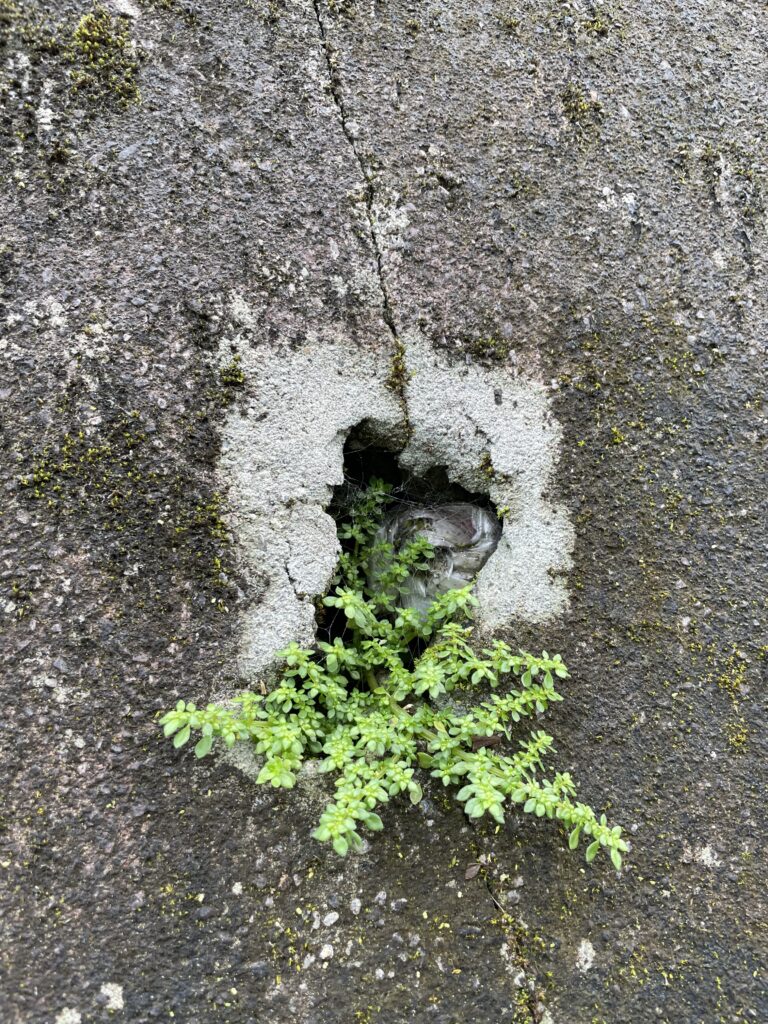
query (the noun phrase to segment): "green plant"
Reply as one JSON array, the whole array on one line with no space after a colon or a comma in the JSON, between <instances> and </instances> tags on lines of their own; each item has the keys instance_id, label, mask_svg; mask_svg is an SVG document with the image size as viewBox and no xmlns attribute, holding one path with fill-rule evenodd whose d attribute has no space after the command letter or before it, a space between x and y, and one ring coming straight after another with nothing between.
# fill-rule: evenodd
<instances>
[{"instance_id":1,"label":"green plant","mask_svg":"<svg viewBox=\"0 0 768 1024\"><path fill-rule=\"evenodd\" d=\"M226 387L239 387L243 385L245 381L245 375L242 368L240 354L235 354L227 365L223 367L219 370L219 379L222 385Z\"/></svg>"},{"instance_id":2,"label":"green plant","mask_svg":"<svg viewBox=\"0 0 768 1024\"><path fill-rule=\"evenodd\" d=\"M182 700L160 720L165 733L180 748L197 732L196 756L206 756L218 738L228 747L239 741L252 742L265 760L257 782L292 789L305 757L323 755L320 771L337 773L334 797L323 813L313 837L330 842L340 856L361 846L360 825L377 832L384 826L375 808L403 792L416 804L423 798L417 770L423 769L445 786L460 785L456 796L471 819L487 814L502 824L507 800L540 817L558 818L570 831L569 846L575 849L582 835L591 838L585 855L590 862L603 846L618 870L626 846L618 826L611 827L588 806L575 800L575 785L566 771L544 779L538 773L554 740L544 731L533 730L514 752L502 752L512 724L544 712L550 703L561 700L554 681L569 674L560 656L516 654L499 639L480 652L473 650L470 612L476 601L469 586L443 593L425 613L398 606L401 589L411 573L425 571L434 553L424 537L416 537L397 551L376 535L390 488L375 480L359 499L338 533L344 547L325 606L344 616L344 634L311 650L292 644L280 654L285 664L276 687L266 694L245 692L226 705L209 704L204 710ZM466 708L460 704L474 687L486 687L486 698ZM507 680L515 680L513 686L494 693Z\"/></svg>"},{"instance_id":3,"label":"green plant","mask_svg":"<svg viewBox=\"0 0 768 1024\"><path fill-rule=\"evenodd\" d=\"M88 93L95 99L105 99L113 95L124 107L141 99L137 79L139 68L137 53L131 41L128 17L113 17L104 6L97 4L90 13L83 15L74 30L68 52L69 58L73 65L70 75L72 91Z\"/></svg>"}]
</instances>

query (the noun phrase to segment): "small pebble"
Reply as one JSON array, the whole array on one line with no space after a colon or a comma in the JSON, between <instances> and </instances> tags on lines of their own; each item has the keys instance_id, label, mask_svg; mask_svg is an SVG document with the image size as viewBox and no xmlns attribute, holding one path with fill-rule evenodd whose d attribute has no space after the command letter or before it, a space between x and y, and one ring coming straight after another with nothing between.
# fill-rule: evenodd
<instances>
[{"instance_id":1,"label":"small pebble","mask_svg":"<svg viewBox=\"0 0 768 1024\"><path fill-rule=\"evenodd\" d=\"M324 944L321 949L319 953L319 958L322 960L328 960L332 958L334 954L333 946L330 944Z\"/></svg>"},{"instance_id":2,"label":"small pebble","mask_svg":"<svg viewBox=\"0 0 768 1024\"><path fill-rule=\"evenodd\" d=\"M339 918L338 912L332 911L325 915L323 919L323 925L327 927L331 926L337 922Z\"/></svg>"},{"instance_id":3,"label":"small pebble","mask_svg":"<svg viewBox=\"0 0 768 1024\"><path fill-rule=\"evenodd\" d=\"M352 914L356 916L360 914L362 906L361 901L357 898L353 898L350 902L350 909Z\"/></svg>"}]
</instances>

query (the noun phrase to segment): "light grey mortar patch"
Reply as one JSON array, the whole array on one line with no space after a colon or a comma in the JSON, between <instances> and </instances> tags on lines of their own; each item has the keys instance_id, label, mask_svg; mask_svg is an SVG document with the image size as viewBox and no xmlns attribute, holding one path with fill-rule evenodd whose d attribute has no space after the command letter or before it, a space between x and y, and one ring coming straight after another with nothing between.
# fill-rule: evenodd
<instances>
[{"instance_id":1,"label":"light grey mortar patch","mask_svg":"<svg viewBox=\"0 0 768 1024\"><path fill-rule=\"evenodd\" d=\"M299 351L281 351L243 346L240 353L246 391L245 402L233 408L224 427L220 468L251 599L243 614L239 668L245 677L255 677L270 667L276 651L293 642L312 644L315 627L314 598L326 591L332 576L339 551L335 522L325 510L331 500L332 488L343 482L343 445L350 428L367 419L375 422L380 433L395 437L402 428L402 410L385 383L390 358L387 352L371 352L346 343L309 340ZM229 343L221 355L224 362L232 357Z\"/></svg>"},{"instance_id":2,"label":"light grey mortar patch","mask_svg":"<svg viewBox=\"0 0 768 1024\"><path fill-rule=\"evenodd\" d=\"M408 374L406 397L412 436L400 459L403 466L421 475L433 466L445 466L449 478L471 491L486 492L499 509L509 508L499 546L479 574L476 591L479 600L478 623L488 633L518 619L536 622L556 616L567 608L568 596L564 575L570 567L575 534L565 507L548 501L545 495L554 477L562 433L551 414L545 385L519 375L509 366L451 365L415 330L403 334Z\"/></svg>"},{"instance_id":3,"label":"light grey mortar patch","mask_svg":"<svg viewBox=\"0 0 768 1024\"><path fill-rule=\"evenodd\" d=\"M403 406L386 384L392 352L364 350L347 342L310 339L298 351L240 345L241 366L245 377L244 400L234 404L224 427L220 471L250 597L243 613L239 667L246 679L260 676L274 663L274 653L293 641L310 646L315 632L314 599L327 590L339 552L335 523L327 511L333 487L343 482L343 444L351 428L368 420L379 444L396 449L405 436ZM488 493L498 507L509 507L501 542L478 577L479 624L487 633L520 618L538 622L562 612L568 601L562 575L569 567L574 534L565 510L544 499L556 465L560 432L550 414L546 387L505 367L450 366L415 330L404 337L408 378L405 392L411 436L401 458L404 467L421 475L434 466L445 466L449 477L469 490ZM232 358L232 340L222 345L222 365ZM491 479L485 470L489 457L494 471Z\"/></svg>"}]
</instances>

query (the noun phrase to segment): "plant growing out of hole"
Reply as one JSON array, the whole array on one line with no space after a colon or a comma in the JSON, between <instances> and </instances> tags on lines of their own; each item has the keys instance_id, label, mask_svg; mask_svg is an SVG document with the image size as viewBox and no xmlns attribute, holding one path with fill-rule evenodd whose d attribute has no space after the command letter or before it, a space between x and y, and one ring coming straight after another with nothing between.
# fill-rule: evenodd
<instances>
[{"instance_id":1,"label":"plant growing out of hole","mask_svg":"<svg viewBox=\"0 0 768 1024\"><path fill-rule=\"evenodd\" d=\"M477 603L470 586L442 593L425 612L400 606L399 598L411 573L427 571L434 552L425 538L418 535L396 550L377 534L391 488L375 480L357 499L348 521L338 528L343 549L325 605L347 620L344 635L306 650L293 643L280 653L284 666L276 685L268 694L245 692L225 704L210 704L204 709L182 700L159 721L177 749L197 733L196 756L206 756L218 740L229 748L237 742L252 742L265 761L257 782L291 789L306 757L322 757L320 771L336 773L335 794L312 835L342 855L361 847L360 827L376 831L384 828L376 807L405 792L415 804L423 798L418 772L424 771L447 787L459 786L456 796L471 819L487 814L502 824L508 802L536 816L559 819L568 830L571 850L584 838L588 862L603 848L618 870L627 847L620 829L576 799L576 787L567 771L544 777L544 758L553 746L552 736L535 728L512 750L509 730L523 719L534 717L562 698L555 689L556 680L569 675L560 655L515 653L499 639L478 653L472 646L471 608ZM470 690L482 687L486 698L464 708Z\"/></svg>"}]
</instances>

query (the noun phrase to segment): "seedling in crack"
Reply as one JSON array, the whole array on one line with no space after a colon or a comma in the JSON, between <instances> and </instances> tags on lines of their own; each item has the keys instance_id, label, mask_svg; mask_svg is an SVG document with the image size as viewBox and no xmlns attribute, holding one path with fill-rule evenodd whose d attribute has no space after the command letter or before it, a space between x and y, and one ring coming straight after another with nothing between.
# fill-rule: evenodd
<instances>
[{"instance_id":1,"label":"seedling in crack","mask_svg":"<svg viewBox=\"0 0 768 1024\"><path fill-rule=\"evenodd\" d=\"M418 536L398 549L381 541L380 525L391 496L389 486L373 480L338 531L344 547L325 606L345 621L343 634L307 650L293 643L279 654L284 664L276 685L268 694L247 691L226 704L210 704L204 709L182 700L160 720L166 736L179 748L197 734L196 756L207 756L217 741L229 748L238 742L252 743L265 760L257 782L291 790L306 758L322 758L320 771L335 774L335 792L312 835L342 856L362 846L361 829L380 831L385 825L377 812L381 805L403 794L419 804L425 774L456 791L456 798L471 819L488 815L501 825L512 804L535 816L559 820L568 831L568 846L574 850L584 838L588 863L603 848L618 870L627 847L620 829L576 799L576 787L568 772L544 775L544 762L553 745L552 736L537 728L513 742L512 733L519 722L543 714L551 703L562 701L555 682L569 675L560 655L517 653L499 639L478 652L473 646L472 608L477 604L470 585L443 593L424 611L402 605L411 573L426 570L434 553L426 539ZM474 690L483 691L482 700L472 700Z\"/></svg>"}]
</instances>

